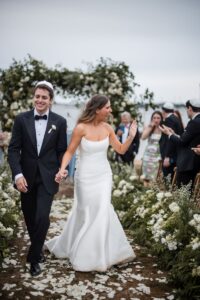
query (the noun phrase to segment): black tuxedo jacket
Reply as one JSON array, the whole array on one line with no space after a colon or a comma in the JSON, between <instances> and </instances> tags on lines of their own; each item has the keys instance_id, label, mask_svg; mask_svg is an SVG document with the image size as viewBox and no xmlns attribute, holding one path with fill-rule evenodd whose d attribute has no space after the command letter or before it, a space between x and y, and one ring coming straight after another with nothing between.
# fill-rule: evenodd
<instances>
[{"instance_id":1,"label":"black tuxedo jacket","mask_svg":"<svg viewBox=\"0 0 200 300\"><path fill-rule=\"evenodd\" d=\"M195 153L195 152L190 149L193 147L195 147L200 144L200 114L193 119L189 121L187 125L183 134L179 137L172 135L171 134L170 139L174 144L178 145L178 152L177 163L178 171L180 172L194 170L200 170L200 156L196 154Z\"/></svg>"},{"instance_id":2,"label":"black tuxedo jacket","mask_svg":"<svg viewBox=\"0 0 200 300\"><path fill-rule=\"evenodd\" d=\"M44 137L42 146L39 155L37 154L36 136L34 114L34 110L25 112L18 115L15 120L12 133L12 137L8 149L8 159L12 172L13 180L17 174L22 173L27 181L29 191L32 187L38 170L39 168L43 183L47 191L51 194L55 194L58 190L58 185L55 181L55 174L58 172L62 156L66 150L67 146L66 129L66 120L62 117L50 111L49 110L49 115L46 130ZM53 124L55 129L51 129Z\"/></svg>"},{"instance_id":3,"label":"black tuxedo jacket","mask_svg":"<svg viewBox=\"0 0 200 300\"><path fill-rule=\"evenodd\" d=\"M167 135L166 135L163 133L162 132L161 138L159 142L160 146L160 151L162 159L166 158L164 157L169 157L171 161L172 162L176 162L177 156L177 148L175 144L171 142ZM168 117L167 117L163 123L164 125L173 129L176 134L181 135L183 132L183 130L180 122L178 118L173 114L172 114Z\"/></svg>"}]
</instances>

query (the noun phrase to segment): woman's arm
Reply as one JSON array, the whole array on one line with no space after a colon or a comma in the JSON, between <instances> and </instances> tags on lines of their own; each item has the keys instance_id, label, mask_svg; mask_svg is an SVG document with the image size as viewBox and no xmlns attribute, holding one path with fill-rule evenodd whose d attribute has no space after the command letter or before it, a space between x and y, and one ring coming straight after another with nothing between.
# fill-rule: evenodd
<instances>
[{"instance_id":1,"label":"woman's arm","mask_svg":"<svg viewBox=\"0 0 200 300\"><path fill-rule=\"evenodd\" d=\"M60 182L61 179L66 176L66 170L65 170L69 163L72 157L80 143L81 140L84 134L83 126L80 124L78 125L77 125L73 131L71 140L69 145L63 156L61 164L61 166L60 170L56 175L55 181Z\"/></svg>"},{"instance_id":2,"label":"woman's arm","mask_svg":"<svg viewBox=\"0 0 200 300\"><path fill-rule=\"evenodd\" d=\"M129 134L128 138L127 139L124 144L121 144L117 138L113 129L110 125L109 128L109 133L110 143L114 150L120 154L124 154L128 149L132 142L136 134L137 130L137 125L136 121L133 121L130 127Z\"/></svg>"},{"instance_id":3,"label":"woman's arm","mask_svg":"<svg viewBox=\"0 0 200 300\"><path fill-rule=\"evenodd\" d=\"M142 133L141 138L143 140L147 139L149 137L153 130L153 125L149 124L151 125L149 125L146 127L144 129Z\"/></svg>"}]
</instances>

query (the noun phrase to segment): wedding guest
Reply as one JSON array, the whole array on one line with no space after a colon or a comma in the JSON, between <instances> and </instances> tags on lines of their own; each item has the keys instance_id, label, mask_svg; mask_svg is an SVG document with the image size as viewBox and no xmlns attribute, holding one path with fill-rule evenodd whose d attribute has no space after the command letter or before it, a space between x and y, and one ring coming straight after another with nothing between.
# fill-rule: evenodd
<instances>
[{"instance_id":1,"label":"wedding guest","mask_svg":"<svg viewBox=\"0 0 200 300\"><path fill-rule=\"evenodd\" d=\"M61 234L61 235L47 241L46 245L51 252L58 258L69 258L73 268L77 271L87 272L94 271L105 271L113 265L133 260L135 256L131 246L128 241L111 203L112 179L112 172L107 157L107 151L110 144L119 154L124 154L132 143L137 131L137 126L135 120L131 125L129 129L129 134L125 142L122 145L117 138L113 129L107 122L107 120L112 110L109 99L103 95L94 95L88 102L73 132L72 138L69 146L63 157L61 168L55 178L58 183L65 175L65 169L77 148L79 148L78 164L75 173L75 194L74 205Z\"/></svg>"},{"instance_id":2,"label":"wedding guest","mask_svg":"<svg viewBox=\"0 0 200 300\"><path fill-rule=\"evenodd\" d=\"M169 140L167 136L163 133L159 142L160 144L160 149L162 160L162 164L163 164L162 168L164 177L166 178L166 177L170 176L171 180L172 180L174 173L174 169L176 165L177 153L177 149L176 145L173 144L171 140ZM166 103L162 106L163 124L166 126L172 129L175 133L179 135L183 132L181 124L179 120L174 114L174 105L171 103Z\"/></svg>"},{"instance_id":3,"label":"wedding guest","mask_svg":"<svg viewBox=\"0 0 200 300\"><path fill-rule=\"evenodd\" d=\"M128 149L124 154L120 154L116 153L116 159L117 161L126 163L130 165L133 165L133 163L135 156L138 152L140 141L139 136L139 132L137 129L137 132L131 144ZM125 111L121 115L121 122L117 127L115 131L118 138L121 143L123 144L126 140L128 136L131 124L131 117L130 113Z\"/></svg>"},{"instance_id":4,"label":"wedding guest","mask_svg":"<svg viewBox=\"0 0 200 300\"><path fill-rule=\"evenodd\" d=\"M192 184L191 189L193 185L196 174L200 171L200 158L193 149L197 147L200 143L200 101L193 99L186 102L186 106L187 114L190 119L185 129L184 133L179 136L175 134L172 130L164 125L160 127L163 133L164 134L168 135L170 141L178 146L177 169L177 184L179 188L182 184L187 185L190 181ZM199 150L196 151L199 152Z\"/></svg>"},{"instance_id":5,"label":"wedding guest","mask_svg":"<svg viewBox=\"0 0 200 300\"><path fill-rule=\"evenodd\" d=\"M184 127L186 126L184 126L181 114L179 110L174 110L174 115L179 119L181 126L182 133L184 131Z\"/></svg>"},{"instance_id":6,"label":"wedding guest","mask_svg":"<svg viewBox=\"0 0 200 300\"><path fill-rule=\"evenodd\" d=\"M15 182L15 186L21 194L21 205L31 244L28 251L27 262L30 263L30 272L32 276L37 276L42 272L39 264L45 261L42 249L49 226L49 215L54 194L58 191L58 183L54 181L56 172L58 172L61 159L67 147L66 134L66 120L62 117L52 112L50 109L53 98L54 92L52 84L46 81L41 81L36 84L33 97L34 109L21 113L16 117L13 128L12 135L8 150L8 160L12 171L12 175Z\"/></svg>"},{"instance_id":7,"label":"wedding guest","mask_svg":"<svg viewBox=\"0 0 200 300\"><path fill-rule=\"evenodd\" d=\"M149 125L145 127L144 128L141 137L142 140L148 139L147 145L145 149L142 161L142 173L145 185L150 181L154 181L156 178L158 172L159 164L161 158L159 142L162 133L159 127L163 121L162 114L160 111L154 111L151 117L151 121Z\"/></svg>"}]
</instances>

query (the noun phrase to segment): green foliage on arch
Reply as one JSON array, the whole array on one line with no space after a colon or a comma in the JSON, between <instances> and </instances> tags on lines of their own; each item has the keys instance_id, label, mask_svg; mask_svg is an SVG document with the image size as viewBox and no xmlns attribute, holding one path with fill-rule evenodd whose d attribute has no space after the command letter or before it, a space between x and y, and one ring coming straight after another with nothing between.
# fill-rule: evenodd
<instances>
[{"instance_id":1,"label":"green foliage on arch","mask_svg":"<svg viewBox=\"0 0 200 300\"><path fill-rule=\"evenodd\" d=\"M32 108L32 95L33 89L37 81L43 80L47 80L51 82L55 88L57 93L61 93L64 96L71 95L78 99L86 99L97 93L109 96L113 110L114 124L119 117L120 112L125 111L129 111L133 117L138 117L138 103L148 106L153 106L153 93L147 89L138 101L135 90L138 85L135 81L135 77L126 64L122 62L115 62L109 59L103 59L102 57L96 65L89 64L86 72L79 70L71 71L58 65L53 68L49 68L42 62L35 59L29 55L23 62L14 60L8 69L0 70L0 119L4 130L10 131L15 117L18 113L26 110Z\"/></svg>"}]
</instances>

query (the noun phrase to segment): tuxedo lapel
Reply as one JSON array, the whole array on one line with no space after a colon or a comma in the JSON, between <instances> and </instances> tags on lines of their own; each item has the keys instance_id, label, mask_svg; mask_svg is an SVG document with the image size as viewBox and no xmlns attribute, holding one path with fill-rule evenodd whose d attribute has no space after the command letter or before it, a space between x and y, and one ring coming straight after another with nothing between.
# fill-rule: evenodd
<instances>
[{"instance_id":1,"label":"tuxedo lapel","mask_svg":"<svg viewBox=\"0 0 200 300\"><path fill-rule=\"evenodd\" d=\"M43 141L40 152L40 154L44 151L46 146L52 137L53 133L54 133L54 129L52 129L52 125L56 126L55 125L55 119L53 114L50 110L49 113L47 125Z\"/></svg>"},{"instance_id":2,"label":"tuxedo lapel","mask_svg":"<svg viewBox=\"0 0 200 300\"><path fill-rule=\"evenodd\" d=\"M32 110L26 117L26 122L25 122L28 133L32 143L37 153L37 145L36 136L35 125L34 114L34 110Z\"/></svg>"}]
</instances>

